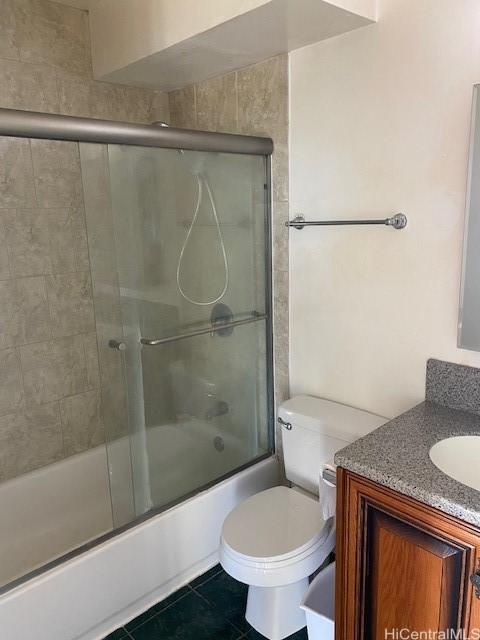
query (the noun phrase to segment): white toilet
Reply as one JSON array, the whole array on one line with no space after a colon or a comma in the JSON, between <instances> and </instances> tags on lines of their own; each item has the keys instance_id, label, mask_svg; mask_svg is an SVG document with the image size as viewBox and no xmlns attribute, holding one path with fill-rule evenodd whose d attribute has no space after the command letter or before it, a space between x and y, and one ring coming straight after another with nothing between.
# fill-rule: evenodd
<instances>
[{"instance_id":1,"label":"white toilet","mask_svg":"<svg viewBox=\"0 0 480 640\"><path fill-rule=\"evenodd\" d=\"M309 396L297 396L284 403L279 410L279 421L283 422L282 437L286 476L293 488L280 486L260 492L241 503L226 518L223 525L220 548L220 561L225 571L239 581L249 585L246 618L252 627L271 640L282 640L305 626L305 613L299 606L309 584L309 577L317 570L335 547L334 517L324 520L318 498L322 465L332 460L335 452L384 423L385 418L333 402Z\"/></svg>"}]
</instances>

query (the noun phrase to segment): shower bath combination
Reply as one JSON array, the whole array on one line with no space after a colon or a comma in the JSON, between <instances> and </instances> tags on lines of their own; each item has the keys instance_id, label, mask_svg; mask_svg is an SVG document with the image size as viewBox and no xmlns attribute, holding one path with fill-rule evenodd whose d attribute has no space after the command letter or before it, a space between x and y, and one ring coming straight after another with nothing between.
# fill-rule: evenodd
<instances>
[{"instance_id":1,"label":"shower bath combination","mask_svg":"<svg viewBox=\"0 0 480 640\"><path fill-rule=\"evenodd\" d=\"M59 565L66 554L78 554L99 539L114 538L119 531L150 518L245 470L271 458L273 443L270 211L269 199L271 139L183 130L170 127L132 124L0 109L0 136L39 139L66 141L78 146L80 161L94 309L100 391L100 424L105 443L0 484L0 504L8 522L8 532L0 533L0 556L9 560L0 564L0 588L23 581L52 564ZM52 491L59 496L57 514L47 501ZM48 539L36 534L53 528L56 534ZM33 496L39 509L31 510L28 501ZM75 505L75 517L62 517ZM75 486L75 498L72 502L68 487ZM15 551L8 546L11 539L16 540Z\"/></svg>"}]
</instances>

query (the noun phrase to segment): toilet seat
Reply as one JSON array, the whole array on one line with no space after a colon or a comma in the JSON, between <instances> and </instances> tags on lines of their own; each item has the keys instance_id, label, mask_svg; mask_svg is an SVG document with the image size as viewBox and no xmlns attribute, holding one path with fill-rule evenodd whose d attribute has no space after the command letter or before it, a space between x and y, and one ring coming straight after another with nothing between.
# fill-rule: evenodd
<instances>
[{"instance_id":1,"label":"toilet seat","mask_svg":"<svg viewBox=\"0 0 480 640\"><path fill-rule=\"evenodd\" d=\"M220 560L225 570L236 579L250 585L270 587L293 583L313 573L334 547L334 530L330 521L326 524L323 519L318 501L290 488L284 487L275 487L256 494L242 503L227 516L223 526L220 550Z\"/></svg>"}]
</instances>

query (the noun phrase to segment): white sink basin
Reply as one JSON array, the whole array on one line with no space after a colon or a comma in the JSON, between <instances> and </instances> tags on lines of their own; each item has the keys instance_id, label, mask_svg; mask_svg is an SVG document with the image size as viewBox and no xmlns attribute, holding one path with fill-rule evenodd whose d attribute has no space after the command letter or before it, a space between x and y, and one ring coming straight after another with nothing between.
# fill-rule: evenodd
<instances>
[{"instance_id":1,"label":"white sink basin","mask_svg":"<svg viewBox=\"0 0 480 640\"><path fill-rule=\"evenodd\" d=\"M455 480L480 492L480 436L459 436L445 439L437 443L431 448L429 454L432 461L441 471Z\"/></svg>"}]
</instances>

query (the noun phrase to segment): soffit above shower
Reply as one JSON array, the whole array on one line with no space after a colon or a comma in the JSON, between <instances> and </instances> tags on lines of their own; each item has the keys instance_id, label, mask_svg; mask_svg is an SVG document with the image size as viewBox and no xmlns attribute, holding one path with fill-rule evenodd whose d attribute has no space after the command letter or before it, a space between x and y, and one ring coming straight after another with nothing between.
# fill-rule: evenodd
<instances>
[{"instance_id":1,"label":"soffit above shower","mask_svg":"<svg viewBox=\"0 0 480 640\"><path fill-rule=\"evenodd\" d=\"M368 25L375 21L377 0L201 0L98 0L90 6L90 20L94 74L97 79L169 91L252 64L280 54Z\"/></svg>"}]
</instances>

